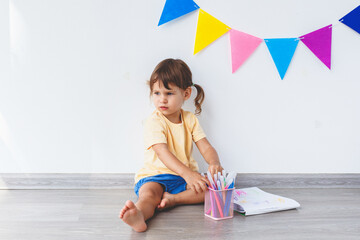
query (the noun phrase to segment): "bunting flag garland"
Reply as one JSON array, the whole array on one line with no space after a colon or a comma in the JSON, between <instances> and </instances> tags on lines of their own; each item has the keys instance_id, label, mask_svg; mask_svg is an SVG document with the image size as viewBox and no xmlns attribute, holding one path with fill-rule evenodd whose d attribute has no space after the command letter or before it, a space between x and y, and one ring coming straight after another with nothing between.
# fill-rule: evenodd
<instances>
[{"instance_id":1,"label":"bunting flag garland","mask_svg":"<svg viewBox=\"0 0 360 240\"><path fill-rule=\"evenodd\" d=\"M250 56L253 53L263 40L261 39L246 33L241 32L234 29L231 29L229 33L230 37L231 50L232 66L232 73L234 73Z\"/></svg>"},{"instance_id":2,"label":"bunting flag garland","mask_svg":"<svg viewBox=\"0 0 360 240\"><path fill-rule=\"evenodd\" d=\"M307 34L300 37L301 41L323 62L330 70L331 68L331 47L332 29L332 25L328 25L328 26Z\"/></svg>"},{"instance_id":3,"label":"bunting flag garland","mask_svg":"<svg viewBox=\"0 0 360 240\"><path fill-rule=\"evenodd\" d=\"M194 54L196 54L229 31L231 51L232 73L234 73L253 53L261 43L262 39L240 31L231 28L203 10L192 0L166 0L165 4L158 26L180 17L195 10L199 9L194 49ZM297 47L299 40L303 42L317 58L331 70L331 56L332 34L332 25L327 26L297 38L274 38L264 39L271 56L282 80L286 73ZM338 20L360 34L360 5L342 18Z\"/></svg>"},{"instance_id":4,"label":"bunting flag garland","mask_svg":"<svg viewBox=\"0 0 360 240\"><path fill-rule=\"evenodd\" d=\"M341 19L339 21L346 25L360 34L360 4L359 6L346 15Z\"/></svg>"},{"instance_id":5,"label":"bunting flag garland","mask_svg":"<svg viewBox=\"0 0 360 240\"><path fill-rule=\"evenodd\" d=\"M194 53L195 54L197 53L206 47L220 37L231 29L231 28L212 16L201 9L200 8L199 13L197 26L196 35Z\"/></svg>"},{"instance_id":6,"label":"bunting flag garland","mask_svg":"<svg viewBox=\"0 0 360 240\"><path fill-rule=\"evenodd\" d=\"M199 7L194 1L190 0L166 0L166 2L160 19L158 25L159 26L170 21L180 17L195 10L199 9Z\"/></svg>"},{"instance_id":7,"label":"bunting flag garland","mask_svg":"<svg viewBox=\"0 0 360 240\"><path fill-rule=\"evenodd\" d=\"M281 79L283 79L291 61L294 54L299 41L298 38L279 38L275 39L264 39L267 46L274 62L278 71L280 75Z\"/></svg>"}]
</instances>

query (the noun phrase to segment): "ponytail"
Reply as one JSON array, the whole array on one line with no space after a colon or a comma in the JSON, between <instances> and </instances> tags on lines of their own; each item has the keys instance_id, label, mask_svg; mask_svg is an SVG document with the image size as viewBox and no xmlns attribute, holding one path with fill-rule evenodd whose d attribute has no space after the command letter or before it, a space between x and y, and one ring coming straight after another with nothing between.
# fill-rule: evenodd
<instances>
[{"instance_id":1,"label":"ponytail","mask_svg":"<svg viewBox=\"0 0 360 240\"><path fill-rule=\"evenodd\" d=\"M197 90L197 94L194 100L195 105L196 109L195 111L195 115L200 115L201 111L202 111L201 106L204 100L205 96L204 90L203 89L200 85L196 84L193 84L193 85L196 89Z\"/></svg>"}]
</instances>

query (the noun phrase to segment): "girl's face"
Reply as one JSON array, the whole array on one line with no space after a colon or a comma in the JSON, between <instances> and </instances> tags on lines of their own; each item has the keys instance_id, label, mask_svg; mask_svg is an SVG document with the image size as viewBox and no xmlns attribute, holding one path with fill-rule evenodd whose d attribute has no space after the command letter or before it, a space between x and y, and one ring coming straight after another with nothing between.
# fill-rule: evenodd
<instances>
[{"instance_id":1,"label":"girl's face","mask_svg":"<svg viewBox=\"0 0 360 240\"><path fill-rule=\"evenodd\" d=\"M190 98L191 94L191 86L185 90L182 89L173 84L169 84L170 90L165 88L162 81L158 81L153 84L152 99L154 104L157 110L158 110L168 119L172 122L177 123L181 122L180 114L182 113L180 111L183 104L186 100Z\"/></svg>"}]
</instances>

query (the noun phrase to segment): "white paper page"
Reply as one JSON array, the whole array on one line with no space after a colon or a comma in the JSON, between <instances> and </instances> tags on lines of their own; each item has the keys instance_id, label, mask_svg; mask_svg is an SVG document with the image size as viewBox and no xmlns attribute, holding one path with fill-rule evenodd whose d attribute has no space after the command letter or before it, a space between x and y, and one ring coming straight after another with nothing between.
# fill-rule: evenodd
<instances>
[{"instance_id":1,"label":"white paper page","mask_svg":"<svg viewBox=\"0 0 360 240\"><path fill-rule=\"evenodd\" d=\"M247 215L251 215L264 213L285 210L301 207L299 203L292 199L286 198L278 195L267 193L256 187L251 187L253 188L236 189L234 195L234 209L238 211Z\"/></svg>"}]
</instances>

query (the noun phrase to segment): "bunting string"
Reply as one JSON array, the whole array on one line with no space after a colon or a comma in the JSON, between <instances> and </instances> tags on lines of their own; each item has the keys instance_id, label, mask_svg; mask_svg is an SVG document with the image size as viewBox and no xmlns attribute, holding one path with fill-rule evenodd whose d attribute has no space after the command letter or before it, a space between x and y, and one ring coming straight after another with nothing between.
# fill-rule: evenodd
<instances>
[{"instance_id":1,"label":"bunting string","mask_svg":"<svg viewBox=\"0 0 360 240\"><path fill-rule=\"evenodd\" d=\"M264 41L274 62L281 79L283 80L297 47L300 41L331 71L331 54L332 32L333 27L338 24L332 24L296 38L273 38L263 39L232 28L228 26L200 8L193 0L166 0L158 25L159 26L199 9L194 49L194 55L201 51L226 33L229 33L230 41L231 55L232 73L236 72L242 65L252 54L263 41ZM339 20L339 22L347 26L360 34L360 5L354 9Z\"/></svg>"}]
</instances>

